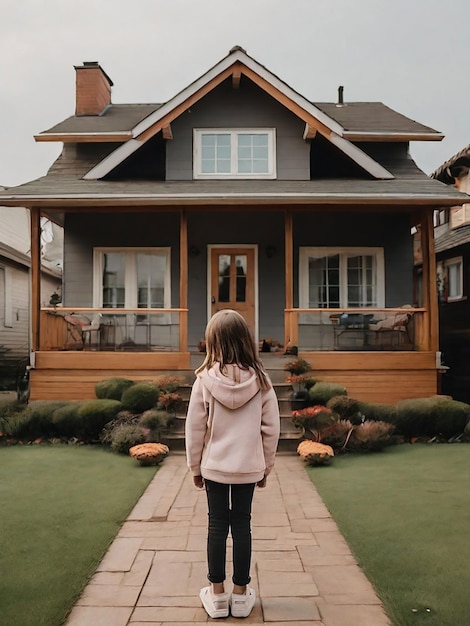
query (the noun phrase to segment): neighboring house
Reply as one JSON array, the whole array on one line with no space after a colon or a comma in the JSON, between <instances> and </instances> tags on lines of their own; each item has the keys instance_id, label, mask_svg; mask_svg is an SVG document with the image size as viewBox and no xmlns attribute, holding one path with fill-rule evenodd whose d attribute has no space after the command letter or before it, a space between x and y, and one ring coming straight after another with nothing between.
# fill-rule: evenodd
<instances>
[{"instance_id":1,"label":"neighboring house","mask_svg":"<svg viewBox=\"0 0 470 626\"><path fill-rule=\"evenodd\" d=\"M241 49L235 46L226 57L167 102L160 104L112 104L112 81L96 61L76 67L76 112L73 116L36 136L37 141L63 141L63 151L46 176L3 193L2 203L31 208L33 240L32 300L34 365L31 375L31 398L93 397L95 381L113 375L146 380L160 370L188 371L210 315L227 306L241 311L265 347L272 340L294 347L312 363L315 378L343 383L354 398L387 402L437 392L438 313L432 240L434 208L458 204L463 196L458 191L426 176L409 157L410 141L442 140L441 133L407 118L378 102L345 103L341 87L337 103L311 103ZM38 284L40 216L65 226L63 308L42 308ZM423 305L415 307L412 225L420 225L423 262Z\"/></svg>"},{"instance_id":2,"label":"neighboring house","mask_svg":"<svg viewBox=\"0 0 470 626\"><path fill-rule=\"evenodd\" d=\"M24 208L0 207L0 389L14 389L18 377L24 372L25 366L29 361L31 345L30 320L30 224L29 211ZM43 219L43 235L41 281L41 305L49 305L51 295L56 292L60 294L61 280L61 267L56 264L61 261L62 251L61 228Z\"/></svg>"},{"instance_id":3,"label":"neighboring house","mask_svg":"<svg viewBox=\"0 0 470 626\"><path fill-rule=\"evenodd\" d=\"M450 368L442 379L442 392L453 396L455 399L470 403L470 202L454 206L441 208L435 212L435 245L437 268L440 321L440 346L443 356L443 363ZM455 187L461 191L470 194L470 144L440 166L431 176L435 179Z\"/></svg>"}]
</instances>

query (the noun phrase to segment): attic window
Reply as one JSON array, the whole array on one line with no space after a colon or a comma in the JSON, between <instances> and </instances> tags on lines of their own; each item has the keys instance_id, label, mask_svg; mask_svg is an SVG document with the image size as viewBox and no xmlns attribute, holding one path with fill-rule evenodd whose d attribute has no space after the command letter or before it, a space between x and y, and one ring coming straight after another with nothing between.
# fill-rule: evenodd
<instances>
[{"instance_id":1,"label":"attic window","mask_svg":"<svg viewBox=\"0 0 470 626\"><path fill-rule=\"evenodd\" d=\"M275 139L275 129L194 129L193 171L195 179L229 179L233 178L248 179L272 179L276 178Z\"/></svg>"}]
</instances>

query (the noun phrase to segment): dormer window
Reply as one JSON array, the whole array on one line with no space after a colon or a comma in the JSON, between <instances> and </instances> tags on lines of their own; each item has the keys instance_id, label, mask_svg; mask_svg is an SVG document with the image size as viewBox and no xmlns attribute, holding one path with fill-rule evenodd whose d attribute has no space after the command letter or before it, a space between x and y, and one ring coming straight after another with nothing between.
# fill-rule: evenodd
<instances>
[{"instance_id":1,"label":"dormer window","mask_svg":"<svg viewBox=\"0 0 470 626\"><path fill-rule=\"evenodd\" d=\"M275 142L275 128L267 129L195 129L194 134L193 153L194 179L274 179L276 175Z\"/></svg>"}]
</instances>

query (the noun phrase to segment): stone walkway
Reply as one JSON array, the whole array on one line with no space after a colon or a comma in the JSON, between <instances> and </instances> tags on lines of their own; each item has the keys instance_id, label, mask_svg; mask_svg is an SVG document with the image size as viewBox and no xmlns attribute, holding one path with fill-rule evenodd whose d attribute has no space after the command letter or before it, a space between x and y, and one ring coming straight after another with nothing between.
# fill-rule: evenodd
<instances>
[{"instance_id":1,"label":"stone walkway","mask_svg":"<svg viewBox=\"0 0 470 626\"><path fill-rule=\"evenodd\" d=\"M179 626L218 623L272 623L278 626L298 626L303 623L318 626L390 626L389 621L371 585L358 566L347 545L304 469L302 462L295 454L279 455L266 489L257 489L255 493L252 524L253 538L252 582L257 594L256 605L250 617L243 620L231 617L212 621L206 614L198 597L199 589L207 584L205 550L207 515L205 492L194 489L183 455L174 454L167 458L126 521L70 615L66 626ZM231 563L228 561L227 590L231 589Z\"/></svg>"}]
</instances>

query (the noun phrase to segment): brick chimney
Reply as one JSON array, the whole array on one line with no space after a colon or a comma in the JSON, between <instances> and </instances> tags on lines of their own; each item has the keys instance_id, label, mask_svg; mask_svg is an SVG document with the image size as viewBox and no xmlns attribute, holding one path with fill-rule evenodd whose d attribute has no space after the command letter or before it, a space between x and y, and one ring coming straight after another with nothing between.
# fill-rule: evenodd
<instances>
[{"instance_id":1,"label":"brick chimney","mask_svg":"<svg viewBox=\"0 0 470 626\"><path fill-rule=\"evenodd\" d=\"M75 114L78 116L89 115L100 115L103 111L111 102L111 88L113 83L109 77L100 66L98 62L84 62L82 66L75 66L76 74L76 110Z\"/></svg>"}]
</instances>

